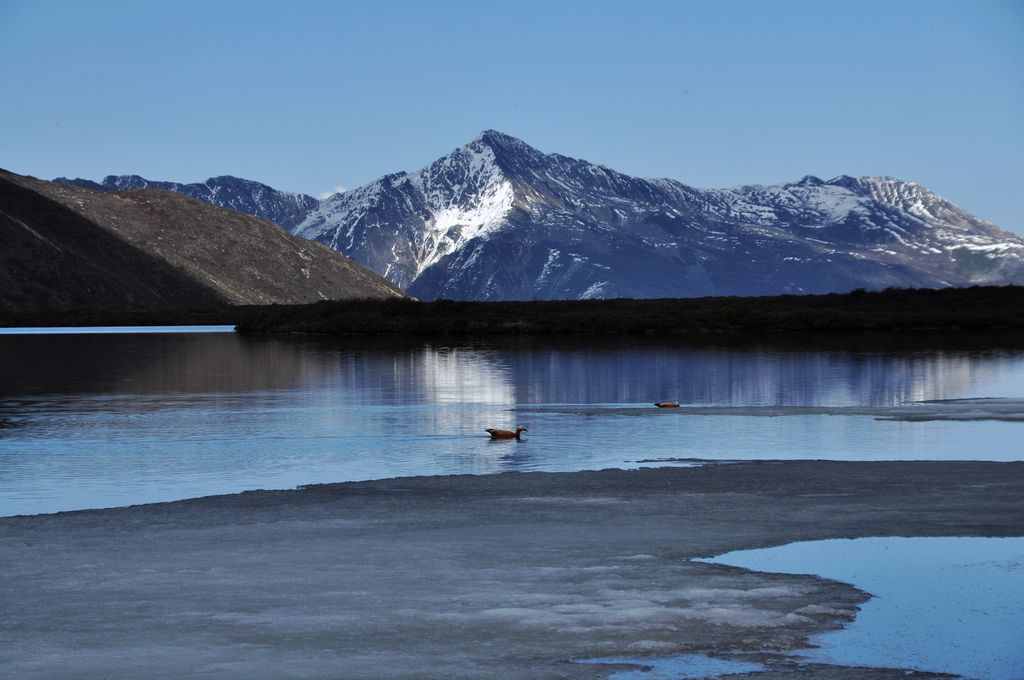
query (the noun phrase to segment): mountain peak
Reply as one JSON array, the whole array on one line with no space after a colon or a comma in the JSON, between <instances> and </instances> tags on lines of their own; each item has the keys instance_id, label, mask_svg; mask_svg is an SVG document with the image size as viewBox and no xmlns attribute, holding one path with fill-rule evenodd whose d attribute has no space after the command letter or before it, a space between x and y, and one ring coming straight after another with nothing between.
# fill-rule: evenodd
<instances>
[{"instance_id":1,"label":"mountain peak","mask_svg":"<svg viewBox=\"0 0 1024 680\"><path fill-rule=\"evenodd\" d=\"M827 182L813 175L779 185L700 190L667 180L644 180L580 159L541 151L499 130L486 129L473 139L398 183L381 180L338 197L312 213L297 232L329 245L386 276L421 299L538 299L804 293L896 286L929 287L1024 280L1024 242L924 192L917 184L888 178L841 176Z\"/></svg>"},{"instance_id":2,"label":"mountain peak","mask_svg":"<svg viewBox=\"0 0 1024 680\"><path fill-rule=\"evenodd\" d=\"M266 186L259 182L231 175L221 175L207 178L203 183L208 185L212 183L234 183Z\"/></svg>"},{"instance_id":3,"label":"mountain peak","mask_svg":"<svg viewBox=\"0 0 1024 680\"><path fill-rule=\"evenodd\" d=\"M539 154L540 152L521 140L513 136L491 129L487 129L480 133L468 146L472 146L480 144L488 147L498 156L508 153L517 154L527 153L530 154Z\"/></svg>"},{"instance_id":4,"label":"mountain peak","mask_svg":"<svg viewBox=\"0 0 1024 680\"><path fill-rule=\"evenodd\" d=\"M150 181L137 174L129 175L108 175L102 180L101 184L107 187L116 188L138 188L138 185L147 185Z\"/></svg>"},{"instance_id":5,"label":"mountain peak","mask_svg":"<svg viewBox=\"0 0 1024 680\"><path fill-rule=\"evenodd\" d=\"M522 140L497 130L493 129L485 129L476 137L474 141L481 141L487 143L512 143L525 144Z\"/></svg>"},{"instance_id":6,"label":"mountain peak","mask_svg":"<svg viewBox=\"0 0 1024 680\"><path fill-rule=\"evenodd\" d=\"M797 183L798 184L802 185L819 186L824 184L823 180L818 177L814 175L809 174L802 177Z\"/></svg>"}]
</instances>

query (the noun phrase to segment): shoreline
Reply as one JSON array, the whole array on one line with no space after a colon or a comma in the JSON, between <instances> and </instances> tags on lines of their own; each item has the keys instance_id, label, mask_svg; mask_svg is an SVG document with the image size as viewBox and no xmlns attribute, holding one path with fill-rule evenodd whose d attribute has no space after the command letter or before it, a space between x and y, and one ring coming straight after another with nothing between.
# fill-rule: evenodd
<instances>
[{"instance_id":1,"label":"shoreline","mask_svg":"<svg viewBox=\"0 0 1024 680\"><path fill-rule=\"evenodd\" d=\"M724 459L689 457L661 457L645 459L624 460L623 463L635 463L639 467L617 467L591 468L567 471L549 470L508 470L496 472L461 472L405 475L332 482L309 482L290 487L257 488L119 505L76 508L46 512L5 515L0 515L0 521L55 517L88 513L111 513L190 504L214 504L223 499L234 499L254 495L299 493L320 488L331 489L364 485L384 485L404 483L425 484L438 480L455 481L466 478L502 477L509 475L584 475L603 473L630 473L653 470L679 470L703 467L757 464L835 463L861 465L876 464L910 464L1003 465L1024 465L1024 461L1015 460L933 459L870 459L858 460L823 458L818 459L782 458L760 459ZM658 418L660 413L678 413L681 409L668 409L627 415L653 415ZM567 409L564 413L587 416L600 415L605 412L573 411ZM766 412L763 417L782 417L801 413L774 414ZM608 410L611 415L624 415L614 408ZM728 411L708 415L737 415ZM532 408L523 412L532 413ZM738 415L750 415L744 412Z\"/></svg>"},{"instance_id":2,"label":"shoreline","mask_svg":"<svg viewBox=\"0 0 1024 680\"><path fill-rule=\"evenodd\" d=\"M808 637L849 621L867 596L852 586L810 577L760 573L688 561L725 552L808 540L884 535L931 536L1024 536L1024 462L939 462L750 461L719 465L553 473L534 472L404 478L307 486L291 491L262 491L119 508L0 518L0 555L7 577L0 589L5 615L0 626L0 662L23 678L236 677L420 677L424 674L451 677L607 677L611 669L566 662L577 659L619 655L663 657L685 652L756 657L777 673L796 669L781 652L804 645ZM857 677L848 670L825 667L816 677Z\"/></svg>"},{"instance_id":3,"label":"shoreline","mask_svg":"<svg viewBox=\"0 0 1024 680\"><path fill-rule=\"evenodd\" d=\"M859 290L843 293L643 299L479 301L392 299L354 299L323 301L304 305L262 305L140 310L124 309L0 310L0 327L44 326L165 325L231 324L246 335L354 337L550 337L555 336L658 337L688 344L747 343L751 334L763 335L762 342L798 343L808 334L836 341L871 333L901 339L907 335L931 339L939 335L966 336L989 334L1014 347L1024 346L1024 286L973 286L968 288ZM959 343L955 337L944 342Z\"/></svg>"},{"instance_id":4,"label":"shoreline","mask_svg":"<svg viewBox=\"0 0 1024 680\"><path fill-rule=\"evenodd\" d=\"M819 332L835 335L868 332L905 333L960 332L1018 332L1024 329L1024 286L976 286L968 288L856 290L846 293L646 299L498 301L472 301L438 300L426 302L408 299L325 301L302 307L267 308L238 323L238 332L245 334L305 334L333 336L434 334L451 335L549 335L554 334L641 335L695 338L698 343L709 337L740 338L753 333L785 337Z\"/></svg>"}]
</instances>

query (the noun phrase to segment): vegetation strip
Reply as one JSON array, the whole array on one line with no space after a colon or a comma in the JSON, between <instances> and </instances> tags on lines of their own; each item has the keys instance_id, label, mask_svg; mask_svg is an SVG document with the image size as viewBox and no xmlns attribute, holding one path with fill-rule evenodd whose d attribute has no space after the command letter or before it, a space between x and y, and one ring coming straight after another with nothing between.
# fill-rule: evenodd
<instances>
[{"instance_id":1,"label":"vegetation strip","mask_svg":"<svg viewBox=\"0 0 1024 680\"><path fill-rule=\"evenodd\" d=\"M405 299L328 301L305 305L225 306L201 309L149 311L77 310L54 312L10 312L0 314L0 327L41 326L235 324L242 333L293 333L327 335L547 335L568 334L684 336L703 342L713 337L735 340L759 339L757 334L773 334L784 337L813 333L829 336L860 331L884 333L915 331L1007 332L1012 336L1024 329L1024 287L1018 286L939 289L888 289L876 292L856 291L844 294L749 297L480 302L442 300L427 302Z\"/></svg>"},{"instance_id":2,"label":"vegetation strip","mask_svg":"<svg viewBox=\"0 0 1024 680\"><path fill-rule=\"evenodd\" d=\"M333 335L440 334L666 334L689 335L855 331L968 330L1024 329L1024 287L1008 286L940 289L889 289L878 292L855 291L850 293L807 296L723 297L636 300L630 299L567 301L477 302L441 300L427 303L401 299L378 301L336 301L283 309L269 309L251 315L237 327L241 333L300 333Z\"/></svg>"}]
</instances>

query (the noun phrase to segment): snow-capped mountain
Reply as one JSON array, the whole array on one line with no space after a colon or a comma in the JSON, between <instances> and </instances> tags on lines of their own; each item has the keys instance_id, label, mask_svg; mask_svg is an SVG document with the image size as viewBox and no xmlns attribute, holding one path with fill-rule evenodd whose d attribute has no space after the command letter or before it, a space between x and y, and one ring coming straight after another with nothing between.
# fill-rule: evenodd
<instances>
[{"instance_id":1,"label":"snow-capped mountain","mask_svg":"<svg viewBox=\"0 0 1024 680\"><path fill-rule=\"evenodd\" d=\"M827 182L808 175L796 183L703 190L668 179L638 179L589 162L538 151L518 139L487 130L476 139L417 172L391 174L367 185L326 199L295 229L295 233L327 244L381 274L421 299L532 299L738 295L836 291L893 286L939 287L989 283L1024 283L1024 241L968 213L917 184L889 178L840 176Z\"/></svg>"},{"instance_id":2,"label":"snow-capped mountain","mask_svg":"<svg viewBox=\"0 0 1024 680\"><path fill-rule=\"evenodd\" d=\"M319 206L319 200L303 193L280 191L262 183L231 176L221 176L208 179L204 182L184 184L175 182L151 181L137 175L109 175L100 183L82 179L56 178L54 182L74 185L103 192L137 189L157 189L175 192L212 204L270 220L291 231L307 217L311 211Z\"/></svg>"}]
</instances>

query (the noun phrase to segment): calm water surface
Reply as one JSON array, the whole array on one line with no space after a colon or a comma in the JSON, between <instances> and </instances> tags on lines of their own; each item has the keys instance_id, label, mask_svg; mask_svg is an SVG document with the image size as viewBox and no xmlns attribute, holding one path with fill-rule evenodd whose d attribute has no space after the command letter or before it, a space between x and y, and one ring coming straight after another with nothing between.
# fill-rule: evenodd
<instances>
[{"instance_id":1,"label":"calm water surface","mask_svg":"<svg viewBox=\"0 0 1024 680\"><path fill-rule=\"evenodd\" d=\"M0 328L0 335L74 335L95 334L108 335L112 334L191 333L234 333L234 326L229 325L213 326L178 326L115 326L93 327L30 327Z\"/></svg>"},{"instance_id":2,"label":"calm water surface","mask_svg":"<svg viewBox=\"0 0 1024 680\"><path fill-rule=\"evenodd\" d=\"M869 417L802 416L778 418L685 416L649 418L510 413L515 405L646 405L663 398L708 405L892 405L914 400L979 396L1024 397L1024 353L1018 350L814 350L698 348L635 340L593 342L532 340L472 343L308 340L241 337L230 333L0 335L0 515L25 514L176 499L259 488L291 488L301 484L425 474L636 467L651 458L1013 459L1024 459L1024 423L878 422ZM515 426L517 417L530 429L524 442L489 442L483 428Z\"/></svg>"},{"instance_id":3,"label":"calm water surface","mask_svg":"<svg viewBox=\"0 0 1024 680\"><path fill-rule=\"evenodd\" d=\"M853 584L873 595L860 609L855 620L841 629L818 635L813 641L817 647L800 653L806 660L819 663L875 667L910 668L918 670L951 673L980 680L1018 680L1024 676L1024 538L936 537L876 537L851 540L830 540L795 543L772 548L731 552L705 561L770 572L809 573Z\"/></svg>"}]
</instances>

